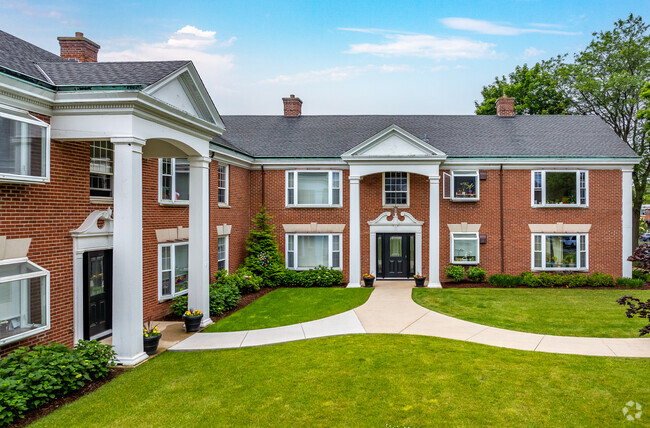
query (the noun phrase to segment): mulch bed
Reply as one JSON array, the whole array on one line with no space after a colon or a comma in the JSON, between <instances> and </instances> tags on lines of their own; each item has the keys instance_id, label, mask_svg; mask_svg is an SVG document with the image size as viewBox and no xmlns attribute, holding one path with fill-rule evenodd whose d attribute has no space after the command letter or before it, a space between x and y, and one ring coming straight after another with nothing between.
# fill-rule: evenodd
<instances>
[{"instance_id":1,"label":"mulch bed","mask_svg":"<svg viewBox=\"0 0 650 428\"><path fill-rule=\"evenodd\" d=\"M524 286L506 287L494 286L487 283L479 283L463 281L464 282L446 282L442 283L443 290L445 288L500 288L504 289L511 288L522 288L533 289L532 287ZM593 287L587 286L570 288L573 289L580 289L603 290L624 290L632 292L636 290L650 290L650 283L645 283L641 288L629 288L620 286L608 287ZM565 287L535 287L539 288L569 289Z\"/></svg>"},{"instance_id":2,"label":"mulch bed","mask_svg":"<svg viewBox=\"0 0 650 428\"><path fill-rule=\"evenodd\" d=\"M73 392L65 396L55 399L42 407L28 411L24 414L24 418L20 418L14 421L10 426L11 427L20 428L25 427L44 417L67 404L77 400L83 396L96 390L106 383L109 382L129 369L116 367L112 369L108 376L105 378L91 382L80 389Z\"/></svg>"}]
</instances>

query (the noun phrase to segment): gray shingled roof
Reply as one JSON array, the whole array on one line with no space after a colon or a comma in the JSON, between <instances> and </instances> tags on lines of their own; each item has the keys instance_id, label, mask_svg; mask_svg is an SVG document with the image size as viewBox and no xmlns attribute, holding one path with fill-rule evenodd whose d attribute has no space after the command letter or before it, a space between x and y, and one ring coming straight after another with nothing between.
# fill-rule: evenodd
<instances>
[{"instance_id":1,"label":"gray shingled roof","mask_svg":"<svg viewBox=\"0 0 650 428\"><path fill-rule=\"evenodd\" d=\"M518 116L514 118L502 118L495 116L455 116L447 115L433 116L411 115L398 116L376 115L359 116L302 116L298 118L286 118L282 116L222 116L227 130L221 137L215 138L215 142L238 150L256 157L337 157L376 134L394 124L421 139L428 139L429 144L452 157L467 156L597 157L636 157L635 153L618 137L606 123L596 116Z\"/></svg>"},{"instance_id":2,"label":"gray shingled roof","mask_svg":"<svg viewBox=\"0 0 650 428\"><path fill-rule=\"evenodd\" d=\"M115 62L81 63L74 61L68 61L50 52L0 30L0 66L12 70L48 83L64 86L125 85L150 85L162 79L190 62L188 61Z\"/></svg>"},{"instance_id":3,"label":"gray shingled roof","mask_svg":"<svg viewBox=\"0 0 650 428\"><path fill-rule=\"evenodd\" d=\"M157 82L190 62L191 61L159 61L137 62L106 62L90 63L68 62L42 62L38 64L52 81L57 85L89 86L96 85L143 85L147 86Z\"/></svg>"},{"instance_id":4,"label":"gray shingled roof","mask_svg":"<svg viewBox=\"0 0 650 428\"><path fill-rule=\"evenodd\" d=\"M0 66L4 67L43 81L47 81L36 65L37 62L67 62L66 60L54 54L7 33L0 30Z\"/></svg>"}]
</instances>

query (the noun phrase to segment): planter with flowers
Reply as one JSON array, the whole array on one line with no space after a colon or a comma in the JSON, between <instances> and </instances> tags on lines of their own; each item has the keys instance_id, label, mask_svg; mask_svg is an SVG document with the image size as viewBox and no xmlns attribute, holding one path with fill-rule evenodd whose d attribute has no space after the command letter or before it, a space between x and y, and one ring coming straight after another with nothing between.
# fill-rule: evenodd
<instances>
[{"instance_id":1,"label":"planter with flowers","mask_svg":"<svg viewBox=\"0 0 650 428\"><path fill-rule=\"evenodd\" d=\"M186 328L186 332L194 332L198 331L200 326L203 315L202 311L198 310L193 310L190 308L183 316Z\"/></svg>"},{"instance_id":2,"label":"planter with flowers","mask_svg":"<svg viewBox=\"0 0 650 428\"><path fill-rule=\"evenodd\" d=\"M364 274L363 275L363 279L365 287L373 287L373 285L375 278L372 274L366 273Z\"/></svg>"},{"instance_id":3,"label":"planter with flowers","mask_svg":"<svg viewBox=\"0 0 650 428\"><path fill-rule=\"evenodd\" d=\"M152 328L151 325L151 321L148 321L146 325L143 325L143 343L144 351L149 355L153 355L157 353L157 350L161 336L161 332L157 329L157 325Z\"/></svg>"},{"instance_id":4,"label":"planter with flowers","mask_svg":"<svg viewBox=\"0 0 650 428\"><path fill-rule=\"evenodd\" d=\"M416 280L415 281L416 287L424 287L425 282L426 280L426 276L423 276L419 274L417 274L412 277Z\"/></svg>"}]
</instances>

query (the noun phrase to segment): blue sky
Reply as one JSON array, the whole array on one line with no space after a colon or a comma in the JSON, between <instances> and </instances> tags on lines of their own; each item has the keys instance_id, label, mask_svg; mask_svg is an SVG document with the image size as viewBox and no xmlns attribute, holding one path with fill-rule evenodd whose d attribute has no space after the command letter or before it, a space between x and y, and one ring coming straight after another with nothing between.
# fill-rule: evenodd
<instances>
[{"instance_id":1,"label":"blue sky","mask_svg":"<svg viewBox=\"0 0 650 428\"><path fill-rule=\"evenodd\" d=\"M222 114L282 114L281 97L295 94L303 100L303 114L472 114L482 86L492 82L495 76L509 73L517 64L532 63L563 53L573 53L582 49L590 42L594 31L611 29L614 21L631 13L642 15L650 9L648 1L556 1L552 0L504 1L274 1L113 1L109 2L0 0L0 29L58 54L57 36L72 36L77 30L101 45L99 61L192 59L196 65L217 107Z\"/></svg>"}]
</instances>

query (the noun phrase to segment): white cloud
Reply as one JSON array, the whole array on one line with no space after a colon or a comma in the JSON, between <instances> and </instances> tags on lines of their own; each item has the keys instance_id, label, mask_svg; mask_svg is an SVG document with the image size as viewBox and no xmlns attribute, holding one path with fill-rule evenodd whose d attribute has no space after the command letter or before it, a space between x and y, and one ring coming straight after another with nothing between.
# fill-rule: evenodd
<instances>
[{"instance_id":1,"label":"white cloud","mask_svg":"<svg viewBox=\"0 0 650 428\"><path fill-rule=\"evenodd\" d=\"M493 49L494 44L460 38L442 38L425 34L410 34L400 33L384 30L371 29L367 31L373 34L383 34L385 40L384 43L371 43L351 44L345 53L356 54L370 54L378 56L408 56L426 58L455 60L456 59L468 59L494 57L496 53ZM363 32L363 29L344 29L340 30Z\"/></svg>"},{"instance_id":2,"label":"white cloud","mask_svg":"<svg viewBox=\"0 0 650 428\"><path fill-rule=\"evenodd\" d=\"M99 51L99 61L153 61L176 60L192 60L207 86L215 86L219 84L220 78L234 67L234 56L230 54L215 53L207 50L216 44L215 31L204 31L188 25L173 34L166 42L156 43L149 43L127 39L129 43L125 46L125 40L120 39L109 41L104 45L119 47L123 46L127 48L119 50L104 49ZM231 44L236 39L233 37L225 43Z\"/></svg>"},{"instance_id":3,"label":"white cloud","mask_svg":"<svg viewBox=\"0 0 650 428\"><path fill-rule=\"evenodd\" d=\"M412 67L405 65L389 65L387 64L378 66L372 64L364 66L350 66L336 67L320 70L315 70L286 75L280 75L273 78L264 80L262 83L280 84L294 84L311 83L336 82L346 80L377 71L384 73L406 72L413 71Z\"/></svg>"},{"instance_id":4,"label":"white cloud","mask_svg":"<svg viewBox=\"0 0 650 428\"><path fill-rule=\"evenodd\" d=\"M499 23L488 21L457 17L449 17L440 20L446 27L459 30L470 31L484 34L497 35L514 36L529 33L536 33L562 35L578 35L582 33L547 29L535 28L521 28L512 26L506 23ZM539 23L535 26L540 27L544 25Z\"/></svg>"},{"instance_id":5,"label":"white cloud","mask_svg":"<svg viewBox=\"0 0 650 428\"><path fill-rule=\"evenodd\" d=\"M546 53L546 51L541 49L537 49L537 48L530 46L532 47L529 47L524 50L523 59L527 59L537 57L542 55Z\"/></svg>"}]
</instances>

